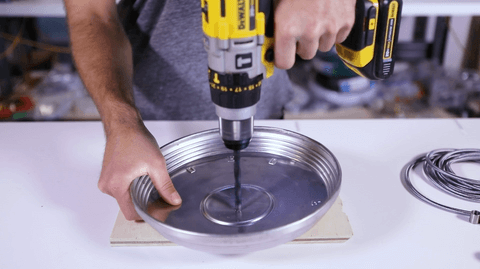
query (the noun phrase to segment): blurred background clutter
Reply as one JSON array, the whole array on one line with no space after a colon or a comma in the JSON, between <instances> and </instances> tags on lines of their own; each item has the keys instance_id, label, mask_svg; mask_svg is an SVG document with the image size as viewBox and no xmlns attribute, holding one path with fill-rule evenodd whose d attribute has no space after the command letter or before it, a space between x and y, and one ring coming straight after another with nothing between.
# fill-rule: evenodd
<instances>
[{"instance_id":1,"label":"blurred background clutter","mask_svg":"<svg viewBox=\"0 0 480 269\"><path fill-rule=\"evenodd\" d=\"M475 17L479 12L470 16L433 16L428 14L403 17L398 45L396 49L397 60L394 76L384 81L371 81L357 75L344 65L333 48L330 52L317 54L313 60L307 61L298 58L295 65L289 72L293 85L294 97L285 108L285 119L323 119L390 118L427 118L480 117L480 17ZM98 120L99 116L75 69L71 54L62 1L49 0L47 5L40 0L21 5L22 1L0 0L0 121Z\"/></svg>"},{"instance_id":2,"label":"blurred background clutter","mask_svg":"<svg viewBox=\"0 0 480 269\"><path fill-rule=\"evenodd\" d=\"M297 60L297 64L289 73L294 85L295 97L286 108L286 118L293 119L342 118L348 119L363 118L439 118L462 117L480 117L480 75L479 68L480 58L479 53L480 45L480 17L403 17L396 54L397 58L394 75L385 81L371 81L358 76L344 65L333 49L327 53L319 52L312 61Z\"/></svg>"}]
</instances>

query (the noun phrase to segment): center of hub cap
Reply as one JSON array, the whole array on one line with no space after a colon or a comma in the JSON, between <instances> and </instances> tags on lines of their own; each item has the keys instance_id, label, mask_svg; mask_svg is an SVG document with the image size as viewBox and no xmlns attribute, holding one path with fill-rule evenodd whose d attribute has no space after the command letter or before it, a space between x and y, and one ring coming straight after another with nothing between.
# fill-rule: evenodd
<instances>
[{"instance_id":1,"label":"center of hub cap","mask_svg":"<svg viewBox=\"0 0 480 269\"><path fill-rule=\"evenodd\" d=\"M201 204L201 210L204 216L211 221L218 224L228 226L249 226L262 219L270 213L274 207L274 196L259 186L245 184L241 186L241 205L236 204L235 193L235 186L226 186L213 191L205 197Z\"/></svg>"}]
</instances>

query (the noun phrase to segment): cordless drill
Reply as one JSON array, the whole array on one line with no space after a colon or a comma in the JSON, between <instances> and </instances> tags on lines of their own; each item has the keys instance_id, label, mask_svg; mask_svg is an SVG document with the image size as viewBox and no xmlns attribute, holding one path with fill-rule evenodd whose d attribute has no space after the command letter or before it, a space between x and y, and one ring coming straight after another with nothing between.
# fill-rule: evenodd
<instances>
[{"instance_id":1,"label":"cordless drill","mask_svg":"<svg viewBox=\"0 0 480 269\"><path fill-rule=\"evenodd\" d=\"M219 120L220 133L226 147L233 150L240 150L247 147L253 134L253 119L260 96L262 80L271 76L274 72L273 55L274 36L273 9L273 0L201 0L203 29L204 33L204 46L208 55L208 74L212 101L214 102ZM394 50L398 36L398 29L400 24L402 0L357 0L355 25L345 42L336 45L337 52L347 66L362 76L375 80L388 78L392 74L395 61Z\"/></svg>"}]
</instances>

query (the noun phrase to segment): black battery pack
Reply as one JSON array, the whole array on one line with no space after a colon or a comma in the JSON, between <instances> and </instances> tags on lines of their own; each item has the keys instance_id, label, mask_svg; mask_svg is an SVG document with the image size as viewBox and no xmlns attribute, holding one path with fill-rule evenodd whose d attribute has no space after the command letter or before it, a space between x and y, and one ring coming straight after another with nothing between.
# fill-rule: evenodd
<instances>
[{"instance_id":1,"label":"black battery pack","mask_svg":"<svg viewBox=\"0 0 480 269\"><path fill-rule=\"evenodd\" d=\"M343 43L335 45L338 54L342 60L347 66L358 74L372 80L381 80L390 77L393 73L395 61L395 51L398 38L403 2L402 0L357 0L355 23L347 39Z\"/></svg>"}]
</instances>

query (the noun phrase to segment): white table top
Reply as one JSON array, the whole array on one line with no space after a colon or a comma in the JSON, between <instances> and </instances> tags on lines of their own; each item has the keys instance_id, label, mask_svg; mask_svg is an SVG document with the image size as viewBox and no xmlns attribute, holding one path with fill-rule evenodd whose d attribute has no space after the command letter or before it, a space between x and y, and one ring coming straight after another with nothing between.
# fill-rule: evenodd
<instances>
[{"instance_id":1,"label":"white table top","mask_svg":"<svg viewBox=\"0 0 480 269\"><path fill-rule=\"evenodd\" d=\"M284 245L239 257L216 256L180 247L110 247L109 238L118 210L115 200L99 191L97 187L105 141L100 122L0 123L0 268L156 268L248 268L276 267L281 268L478 268L480 264L480 225L472 225L462 217L436 209L414 198L402 186L399 175L402 167L416 155L438 148L480 148L480 119L449 120L355 120L257 121L257 125L275 126L299 132L321 142L335 154L342 166L343 174L341 197L355 235L346 243L330 244ZM216 122L147 122L147 126L161 144L191 133L216 127ZM454 199L426 187L425 192L432 197L469 210L480 209L480 205ZM471 177L479 175L479 166L456 167L460 174ZM415 177L417 184L422 179Z\"/></svg>"},{"instance_id":2,"label":"white table top","mask_svg":"<svg viewBox=\"0 0 480 269\"><path fill-rule=\"evenodd\" d=\"M403 16L424 16L429 15L434 16L439 15L462 16L480 15L480 0L404 0L404 5ZM23 16L64 17L65 13L62 0L17 0L9 3L0 3L0 16Z\"/></svg>"}]
</instances>

